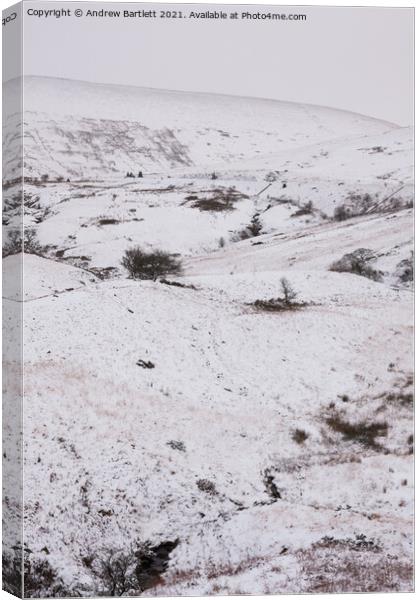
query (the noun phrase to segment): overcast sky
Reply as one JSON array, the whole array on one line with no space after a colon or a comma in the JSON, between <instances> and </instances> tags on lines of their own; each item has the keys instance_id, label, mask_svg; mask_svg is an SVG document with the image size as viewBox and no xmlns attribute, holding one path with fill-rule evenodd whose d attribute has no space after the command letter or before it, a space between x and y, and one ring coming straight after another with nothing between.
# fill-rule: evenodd
<instances>
[{"instance_id":1,"label":"overcast sky","mask_svg":"<svg viewBox=\"0 0 420 600\"><path fill-rule=\"evenodd\" d=\"M25 74L54 76L95 82L131 85L178 90L211 92L269 98L324 105L358 112L404 125L412 124L413 98L413 10L400 8L285 7L281 6L246 8L225 5L224 10L237 11L306 13L307 22L273 21L162 19L63 18L49 18L25 17ZM60 8L137 10L153 8L174 10L174 5L107 3L37 3L25 3L25 8ZM223 10L223 5L178 5L187 15L193 10Z\"/></svg>"}]
</instances>

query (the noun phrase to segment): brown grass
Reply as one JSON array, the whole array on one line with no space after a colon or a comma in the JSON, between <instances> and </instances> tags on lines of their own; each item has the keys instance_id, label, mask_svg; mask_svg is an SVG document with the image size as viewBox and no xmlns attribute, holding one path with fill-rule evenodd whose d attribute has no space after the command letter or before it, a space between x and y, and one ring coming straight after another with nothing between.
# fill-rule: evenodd
<instances>
[{"instance_id":1,"label":"brown grass","mask_svg":"<svg viewBox=\"0 0 420 600\"><path fill-rule=\"evenodd\" d=\"M287 302L281 298L273 298L268 300L257 300L252 303L249 303L249 305L260 311L267 312L277 312L294 311L298 310L307 306L307 303L301 302Z\"/></svg>"},{"instance_id":2,"label":"brown grass","mask_svg":"<svg viewBox=\"0 0 420 600\"><path fill-rule=\"evenodd\" d=\"M350 423L337 414L334 414L326 419L327 425L335 432L342 434L344 440L357 442L366 447L377 449L381 447L375 439L380 436L385 437L388 433L388 424L385 422L378 422L368 423L365 421L361 421L354 423Z\"/></svg>"},{"instance_id":3,"label":"brown grass","mask_svg":"<svg viewBox=\"0 0 420 600\"><path fill-rule=\"evenodd\" d=\"M382 552L366 550L362 551L349 548L345 545L336 544L331 547L315 544L310 548L297 554L300 565L306 593L347 593L405 591L413 591L413 567L411 563L396 556L386 555Z\"/></svg>"}]
</instances>

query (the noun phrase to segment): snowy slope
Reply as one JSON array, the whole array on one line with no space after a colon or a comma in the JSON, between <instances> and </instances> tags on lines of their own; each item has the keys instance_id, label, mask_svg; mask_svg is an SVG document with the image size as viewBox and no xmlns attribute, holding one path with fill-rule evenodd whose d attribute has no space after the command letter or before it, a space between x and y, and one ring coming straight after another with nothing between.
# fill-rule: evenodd
<instances>
[{"instance_id":1,"label":"snowy slope","mask_svg":"<svg viewBox=\"0 0 420 600\"><path fill-rule=\"evenodd\" d=\"M26 172L28 176L39 176L45 173L67 177L92 177L101 179L130 170L163 171L173 167L222 164L273 154L283 150L347 136L378 134L394 129L395 125L356 114L315 106L267 100L94 84L66 80L35 77L25 77L24 109ZM6 84L5 95L13 95L17 82L12 80ZM6 151L11 142L6 138Z\"/></svg>"}]
</instances>

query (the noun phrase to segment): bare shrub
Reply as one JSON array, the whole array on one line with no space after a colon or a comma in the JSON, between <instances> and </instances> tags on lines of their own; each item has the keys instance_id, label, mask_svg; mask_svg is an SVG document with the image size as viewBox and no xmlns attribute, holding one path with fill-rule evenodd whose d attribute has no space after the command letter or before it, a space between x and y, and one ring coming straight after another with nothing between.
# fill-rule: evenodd
<instances>
[{"instance_id":1,"label":"bare shrub","mask_svg":"<svg viewBox=\"0 0 420 600\"><path fill-rule=\"evenodd\" d=\"M137 563L137 559L133 551L126 552L109 549L102 552L100 556L93 560L91 568L94 575L100 583L100 591L110 596L121 596L137 589L137 579L135 571Z\"/></svg>"},{"instance_id":2,"label":"bare shrub","mask_svg":"<svg viewBox=\"0 0 420 600\"><path fill-rule=\"evenodd\" d=\"M346 272L356 274L370 279L376 281L382 281L382 274L380 271L376 270L369 265L369 261L373 260L375 257L374 253L368 249L360 248L350 253L346 254L340 259L336 261L330 266L329 270L335 272Z\"/></svg>"},{"instance_id":3,"label":"bare shrub","mask_svg":"<svg viewBox=\"0 0 420 600\"><path fill-rule=\"evenodd\" d=\"M180 275L182 272L182 264L181 260L166 252L158 250L150 252L146 252L138 246L127 250L122 260L122 264L128 271L131 277L135 279L150 280L156 281L159 276L163 276L169 274Z\"/></svg>"},{"instance_id":4,"label":"bare shrub","mask_svg":"<svg viewBox=\"0 0 420 600\"><path fill-rule=\"evenodd\" d=\"M280 280L280 281L282 293L283 293L283 298L284 302L286 305L290 305L297 297L297 293L293 288L289 280L284 277Z\"/></svg>"},{"instance_id":5,"label":"bare shrub","mask_svg":"<svg viewBox=\"0 0 420 600\"><path fill-rule=\"evenodd\" d=\"M93 575L97 585L93 595L122 596L129 596L138 595L144 591L162 583L161 576L167 569L172 551L177 547L179 540L167 541L154 545L150 542L138 543L126 549L105 549L95 556L90 551L82 560L84 565Z\"/></svg>"}]
</instances>

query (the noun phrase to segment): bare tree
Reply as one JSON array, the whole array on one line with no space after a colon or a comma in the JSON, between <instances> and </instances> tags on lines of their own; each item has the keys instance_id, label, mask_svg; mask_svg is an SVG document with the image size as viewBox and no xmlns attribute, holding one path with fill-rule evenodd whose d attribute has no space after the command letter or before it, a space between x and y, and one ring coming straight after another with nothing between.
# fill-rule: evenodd
<instances>
[{"instance_id":1,"label":"bare tree","mask_svg":"<svg viewBox=\"0 0 420 600\"><path fill-rule=\"evenodd\" d=\"M101 582L106 594L110 596L121 596L136 589L137 583L137 578L135 574L135 569L137 562L136 555L132 552L123 553L125 552L110 549L104 552L95 562L92 568L93 572Z\"/></svg>"},{"instance_id":2,"label":"bare tree","mask_svg":"<svg viewBox=\"0 0 420 600\"><path fill-rule=\"evenodd\" d=\"M297 295L297 293L293 288L291 284L288 280L288 279L283 277L280 281L283 295L283 300L286 305L291 305L292 301L296 299Z\"/></svg>"}]
</instances>

